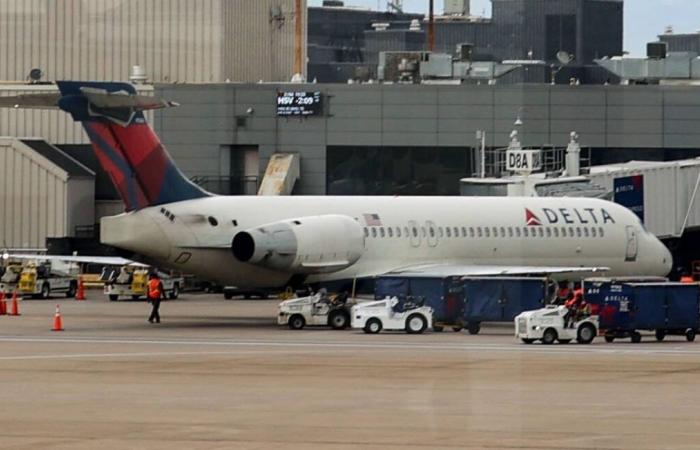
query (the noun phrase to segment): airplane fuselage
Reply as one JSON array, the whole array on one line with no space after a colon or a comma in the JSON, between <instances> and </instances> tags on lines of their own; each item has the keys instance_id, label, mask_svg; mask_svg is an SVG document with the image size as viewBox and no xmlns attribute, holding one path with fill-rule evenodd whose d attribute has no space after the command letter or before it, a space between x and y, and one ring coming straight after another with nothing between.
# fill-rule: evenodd
<instances>
[{"instance_id":1,"label":"airplane fuselage","mask_svg":"<svg viewBox=\"0 0 700 450\"><path fill-rule=\"evenodd\" d=\"M271 287L285 285L296 272L237 260L231 249L232 239L239 233L291 219L335 215L347 216L355 221L362 234L361 253L356 261L346 267L324 270L304 269L304 278L307 283L373 276L401 268L424 264L607 267L610 276L664 276L671 270L672 258L665 246L645 229L633 213L620 205L602 200L578 198L454 197L229 197L222 196L180 202L145 209L103 219L101 236L104 243L136 253L155 263L230 285ZM299 251L294 257L301 266L305 260L320 264L338 257L336 244L350 238L340 231L337 235L319 235L315 244Z\"/></svg>"}]
</instances>

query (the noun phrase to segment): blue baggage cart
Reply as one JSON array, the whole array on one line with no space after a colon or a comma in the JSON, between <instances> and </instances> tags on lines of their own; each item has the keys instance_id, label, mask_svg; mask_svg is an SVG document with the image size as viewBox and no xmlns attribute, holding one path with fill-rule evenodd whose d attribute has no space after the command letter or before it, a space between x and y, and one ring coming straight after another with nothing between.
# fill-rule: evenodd
<instances>
[{"instance_id":1,"label":"blue baggage cart","mask_svg":"<svg viewBox=\"0 0 700 450\"><path fill-rule=\"evenodd\" d=\"M611 342L618 338L629 338L636 343L641 341L639 330L654 331L657 340L661 341L668 335L684 335L688 341L693 341L700 325L699 309L700 305L700 287L696 284L687 284L664 282L629 282L607 279L584 280L584 298L592 306L592 312L600 316L600 329L604 331L606 341Z\"/></svg>"}]
</instances>

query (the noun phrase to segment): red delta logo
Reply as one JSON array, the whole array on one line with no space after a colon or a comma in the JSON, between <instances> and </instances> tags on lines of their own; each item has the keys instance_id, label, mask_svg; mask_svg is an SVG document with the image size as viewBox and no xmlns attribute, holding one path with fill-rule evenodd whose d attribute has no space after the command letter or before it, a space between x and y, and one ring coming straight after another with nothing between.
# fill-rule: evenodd
<instances>
[{"instance_id":1,"label":"red delta logo","mask_svg":"<svg viewBox=\"0 0 700 450\"><path fill-rule=\"evenodd\" d=\"M541 226L542 224L538 217L537 217L533 212L526 208L525 210L526 216L526 224L529 226Z\"/></svg>"}]
</instances>

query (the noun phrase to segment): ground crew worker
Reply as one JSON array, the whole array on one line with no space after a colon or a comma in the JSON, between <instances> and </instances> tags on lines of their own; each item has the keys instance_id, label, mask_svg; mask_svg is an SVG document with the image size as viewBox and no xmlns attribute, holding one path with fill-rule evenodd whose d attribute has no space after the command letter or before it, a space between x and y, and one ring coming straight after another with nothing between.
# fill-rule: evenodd
<instances>
[{"instance_id":1,"label":"ground crew worker","mask_svg":"<svg viewBox=\"0 0 700 450\"><path fill-rule=\"evenodd\" d=\"M565 323L565 327L572 327L587 306L583 299L583 294L582 290L578 289L574 293L573 297L566 301L565 306L567 307L568 311L564 318Z\"/></svg>"},{"instance_id":2,"label":"ground crew worker","mask_svg":"<svg viewBox=\"0 0 700 450\"><path fill-rule=\"evenodd\" d=\"M163 285L156 273L150 273L147 288L147 297L152 305L152 311L148 321L151 323L160 323L159 309L161 300L164 298L164 290Z\"/></svg>"}]
</instances>

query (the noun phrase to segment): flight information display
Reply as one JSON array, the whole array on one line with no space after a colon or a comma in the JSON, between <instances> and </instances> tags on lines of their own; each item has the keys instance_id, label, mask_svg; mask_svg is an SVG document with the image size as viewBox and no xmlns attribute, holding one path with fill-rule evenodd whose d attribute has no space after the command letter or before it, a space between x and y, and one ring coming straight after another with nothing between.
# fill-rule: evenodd
<instances>
[{"instance_id":1,"label":"flight information display","mask_svg":"<svg viewBox=\"0 0 700 450\"><path fill-rule=\"evenodd\" d=\"M309 116L320 115L322 112L322 96L321 92L299 92L293 91L283 92L281 91L277 93L277 116Z\"/></svg>"}]
</instances>

